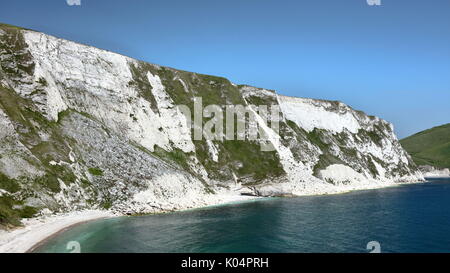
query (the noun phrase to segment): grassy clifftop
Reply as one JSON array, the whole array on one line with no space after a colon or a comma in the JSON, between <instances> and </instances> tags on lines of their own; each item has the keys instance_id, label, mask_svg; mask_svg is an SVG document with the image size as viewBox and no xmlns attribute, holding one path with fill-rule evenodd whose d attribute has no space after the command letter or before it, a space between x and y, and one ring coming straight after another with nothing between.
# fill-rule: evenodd
<instances>
[{"instance_id":1,"label":"grassy clifftop","mask_svg":"<svg viewBox=\"0 0 450 273\"><path fill-rule=\"evenodd\" d=\"M439 126L418 133L402 140L401 141L402 147L410 153L414 161L419 165L429 165L442 168L450 168L450 124Z\"/></svg>"}]
</instances>

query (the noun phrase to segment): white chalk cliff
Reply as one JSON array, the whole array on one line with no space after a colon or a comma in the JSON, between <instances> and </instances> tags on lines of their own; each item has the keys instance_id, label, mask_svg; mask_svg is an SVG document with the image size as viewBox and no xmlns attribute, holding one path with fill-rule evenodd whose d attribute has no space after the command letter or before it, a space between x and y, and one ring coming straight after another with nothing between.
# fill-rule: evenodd
<instances>
[{"instance_id":1,"label":"white chalk cliff","mask_svg":"<svg viewBox=\"0 0 450 273\"><path fill-rule=\"evenodd\" d=\"M334 193L357 189L376 188L403 182L415 182L424 178L400 145L389 122L354 110L340 102L287 97L268 90L241 85L236 85L223 78L198 74L146 63L114 53L54 37L38 32L0 25L0 173L3 180L0 184L0 200L11 208L2 214L3 223L44 211L56 212L92 208L104 208L126 213L142 213L173 210L202 206L227 200L230 196L242 194L273 196ZM194 140L185 115L174 106L182 104L192 108L194 97L202 97L204 105L259 104L278 105L281 110L279 134L258 119L259 124L276 150L269 152L260 151L259 141L218 141Z\"/></svg>"}]
</instances>

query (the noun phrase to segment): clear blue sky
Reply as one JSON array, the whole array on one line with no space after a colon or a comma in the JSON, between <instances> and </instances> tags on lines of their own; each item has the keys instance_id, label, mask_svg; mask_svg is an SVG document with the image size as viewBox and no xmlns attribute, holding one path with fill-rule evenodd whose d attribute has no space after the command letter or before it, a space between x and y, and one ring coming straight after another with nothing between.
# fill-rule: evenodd
<instances>
[{"instance_id":1,"label":"clear blue sky","mask_svg":"<svg viewBox=\"0 0 450 273\"><path fill-rule=\"evenodd\" d=\"M232 81L276 90L281 94L343 101L355 108L386 119L394 123L400 138L430 127L450 122L450 0L382 0L382 6L370 6L363 0L176 0L153 1L149 0L81 0L81 6L68 6L65 0L32 1L20 0L1 0L0 22L23 26L75 41L113 51L150 62L185 70L227 77Z\"/></svg>"}]
</instances>

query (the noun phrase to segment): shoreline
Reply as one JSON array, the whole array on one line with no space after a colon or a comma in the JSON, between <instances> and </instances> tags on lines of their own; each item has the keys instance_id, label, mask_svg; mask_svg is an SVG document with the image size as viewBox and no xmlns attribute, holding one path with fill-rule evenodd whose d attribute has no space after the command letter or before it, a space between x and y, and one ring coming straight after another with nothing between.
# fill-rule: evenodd
<instances>
[{"instance_id":1,"label":"shoreline","mask_svg":"<svg viewBox=\"0 0 450 273\"><path fill-rule=\"evenodd\" d=\"M76 226L93 221L102 219L127 216L108 211L102 210L85 210L28 219L23 220L24 227L20 227L9 231L0 231L0 253L30 253L47 242L47 241ZM224 202L219 202L204 206L195 207L173 211L177 212L211 208L235 204L250 202L267 199L280 198L278 197L262 197L237 195L233 198L229 198ZM313 196L334 195L360 191L394 187L398 186L425 183L429 181L418 181L416 182L410 182L391 184L381 187L365 188L328 193L296 195L292 197ZM145 215L158 214L156 213L142 214ZM170 211L160 213L170 213Z\"/></svg>"},{"instance_id":2,"label":"shoreline","mask_svg":"<svg viewBox=\"0 0 450 273\"><path fill-rule=\"evenodd\" d=\"M116 216L112 212L97 210L85 210L83 211L77 211L68 213L37 217L38 218L25 219L21 222L25 225L9 231L0 231L0 253L26 253L53 236L75 225L104 218L108 218Z\"/></svg>"},{"instance_id":3,"label":"shoreline","mask_svg":"<svg viewBox=\"0 0 450 273\"><path fill-rule=\"evenodd\" d=\"M98 220L110 218L111 217L101 217L93 219L78 222L66 227L65 227L58 231L49 235L38 242L31 247L23 253L31 253L38 248L43 245L51 239L55 237L56 237L62 233L75 227L83 224ZM121 217L119 216L110 216L113 217Z\"/></svg>"},{"instance_id":4,"label":"shoreline","mask_svg":"<svg viewBox=\"0 0 450 273\"><path fill-rule=\"evenodd\" d=\"M425 176L425 179L450 179L450 175L437 175L435 176Z\"/></svg>"},{"instance_id":5,"label":"shoreline","mask_svg":"<svg viewBox=\"0 0 450 273\"><path fill-rule=\"evenodd\" d=\"M127 215L105 210L84 210L45 216L21 220L24 226L9 230L0 230L0 253L30 253L47 242L50 239L76 226L93 221L103 219L128 216ZM240 203L253 201L264 198L262 197L225 194L215 202L207 205L193 206L195 207L171 211L162 211L158 213L167 213L184 211ZM149 213L144 215L158 214L156 213Z\"/></svg>"}]
</instances>

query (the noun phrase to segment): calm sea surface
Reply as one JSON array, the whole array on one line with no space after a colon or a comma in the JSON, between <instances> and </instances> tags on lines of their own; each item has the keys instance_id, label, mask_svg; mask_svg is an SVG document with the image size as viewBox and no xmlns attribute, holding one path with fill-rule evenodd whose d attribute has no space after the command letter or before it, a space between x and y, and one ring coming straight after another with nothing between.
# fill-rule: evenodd
<instances>
[{"instance_id":1,"label":"calm sea surface","mask_svg":"<svg viewBox=\"0 0 450 273\"><path fill-rule=\"evenodd\" d=\"M80 242L81 252L223 252L367 252L367 242L376 241L381 245L381 252L450 252L450 179L434 179L427 183L374 190L362 191L338 195L307 197L266 199L252 202L166 214L132 217L122 217L91 222L77 226L56 236L37 249L36 252L67 252L67 242L74 241Z\"/></svg>"}]
</instances>

